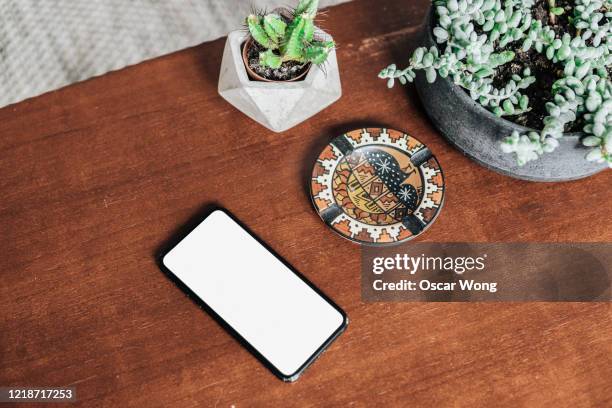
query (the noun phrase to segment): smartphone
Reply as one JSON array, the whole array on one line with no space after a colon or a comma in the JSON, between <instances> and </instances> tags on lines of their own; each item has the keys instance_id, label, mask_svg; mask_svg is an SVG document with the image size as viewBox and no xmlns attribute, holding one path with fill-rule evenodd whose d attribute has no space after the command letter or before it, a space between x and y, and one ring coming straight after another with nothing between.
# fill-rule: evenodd
<instances>
[{"instance_id":1,"label":"smartphone","mask_svg":"<svg viewBox=\"0 0 612 408\"><path fill-rule=\"evenodd\" d=\"M216 209L162 257L162 268L202 307L206 310L277 376L285 381L295 381L301 374L348 325L347 315L333 302L311 283L245 228L224 209Z\"/></svg>"}]
</instances>

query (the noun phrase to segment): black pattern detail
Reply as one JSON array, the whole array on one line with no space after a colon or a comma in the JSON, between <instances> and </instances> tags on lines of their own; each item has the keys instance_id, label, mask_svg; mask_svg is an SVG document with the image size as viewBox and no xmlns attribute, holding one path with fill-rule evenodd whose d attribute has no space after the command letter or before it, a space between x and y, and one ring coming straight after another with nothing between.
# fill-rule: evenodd
<instances>
[{"instance_id":1,"label":"black pattern detail","mask_svg":"<svg viewBox=\"0 0 612 408\"><path fill-rule=\"evenodd\" d=\"M341 135L332 140L331 143L335 145L341 152L344 156L346 156L350 155L354 148L352 144L350 142L345 135Z\"/></svg>"},{"instance_id":2,"label":"black pattern detail","mask_svg":"<svg viewBox=\"0 0 612 408\"><path fill-rule=\"evenodd\" d=\"M378 149L370 149L363 153L365 157L375 170L376 174L389 189L398 199L403 204L408 208L412 210L416 209L419 200L418 193L415 187L409 184L402 184L408 176L402 171L396 159L390 154Z\"/></svg>"},{"instance_id":3,"label":"black pattern detail","mask_svg":"<svg viewBox=\"0 0 612 408\"><path fill-rule=\"evenodd\" d=\"M423 229L425 226L423 222L417 217L415 215L411 214L403 218L402 221L403 225L415 235L419 234Z\"/></svg>"},{"instance_id":4,"label":"black pattern detail","mask_svg":"<svg viewBox=\"0 0 612 408\"><path fill-rule=\"evenodd\" d=\"M410 159L414 166L418 167L429 160L432 156L431 152L427 147L423 147L412 155Z\"/></svg>"},{"instance_id":5,"label":"black pattern detail","mask_svg":"<svg viewBox=\"0 0 612 408\"><path fill-rule=\"evenodd\" d=\"M330 225L332 221L336 219L339 215L343 213L343 212L342 208L338 205L334 204L329 207L321 212L320 215L324 222Z\"/></svg>"}]
</instances>

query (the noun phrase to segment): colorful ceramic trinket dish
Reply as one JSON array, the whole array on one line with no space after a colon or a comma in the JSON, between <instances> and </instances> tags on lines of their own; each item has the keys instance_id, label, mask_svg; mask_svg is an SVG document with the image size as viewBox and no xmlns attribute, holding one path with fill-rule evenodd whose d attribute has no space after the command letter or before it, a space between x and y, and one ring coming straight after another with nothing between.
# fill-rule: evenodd
<instances>
[{"instance_id":1,"label":"colorful ceramic trinket dish","mask_svg":"<svg viewBox=\"0 0 612 408\"><path fill-rule=\"evenodd\" d=\"M436 218L442 206L444 198L444 177L438 161L424 144L408 134L395 130L383 128L364 128L346 133L333 139L320 154L313 168L311 183L311 196L318 214L331 228L345 238L365 245L390 245L413 239L427 229Z\"/></svg>"}]
</instances>

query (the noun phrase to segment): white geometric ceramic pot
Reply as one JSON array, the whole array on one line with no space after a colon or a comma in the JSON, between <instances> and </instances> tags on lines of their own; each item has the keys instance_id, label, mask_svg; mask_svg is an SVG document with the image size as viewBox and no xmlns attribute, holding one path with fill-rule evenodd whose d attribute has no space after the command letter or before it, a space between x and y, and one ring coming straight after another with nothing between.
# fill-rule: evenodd
<instances>
[{"instance_id":1,"label":"white geometric ceramic pot","mask_svg":"<svg viewBox=\"0 0 612 408\"><path fill-rule=\"evenodd\" d=\"M323 69L313 65L303 80L288 82L267 82L251 80L248 75L242 57L242 47L249 35L243 30L237 30L229 33L225 46L221 67L218 89L220 95L239 110L251 118L274 132L282 132L304 121L330 105L341 97L341 86L335 50L331 50ZM332 39L327 33L320 31L321 36Z\"/></svg>"}]
</instances>

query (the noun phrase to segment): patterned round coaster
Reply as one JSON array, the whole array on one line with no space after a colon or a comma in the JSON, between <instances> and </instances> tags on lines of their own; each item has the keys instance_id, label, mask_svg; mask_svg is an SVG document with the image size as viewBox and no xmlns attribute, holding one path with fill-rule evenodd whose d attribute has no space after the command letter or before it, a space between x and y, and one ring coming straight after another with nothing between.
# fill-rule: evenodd
<instances>
[{"instance_id":1,"label":"patterned round coaster","mask_svg":"<svg viewBox=\"0 0 612 408\"><path fill-rule=\"evenodd\" d=\"M350 131L332 140L320 154L313 168L311 183L311 196L317 212L330 227L345 238L368 245L384 245L402 242L418 236L434 221L443 204L444 194L444 178L439 163L426 146L416 139L400 131L382 128L369 128Z\"/></svg>"}]
</instances>

